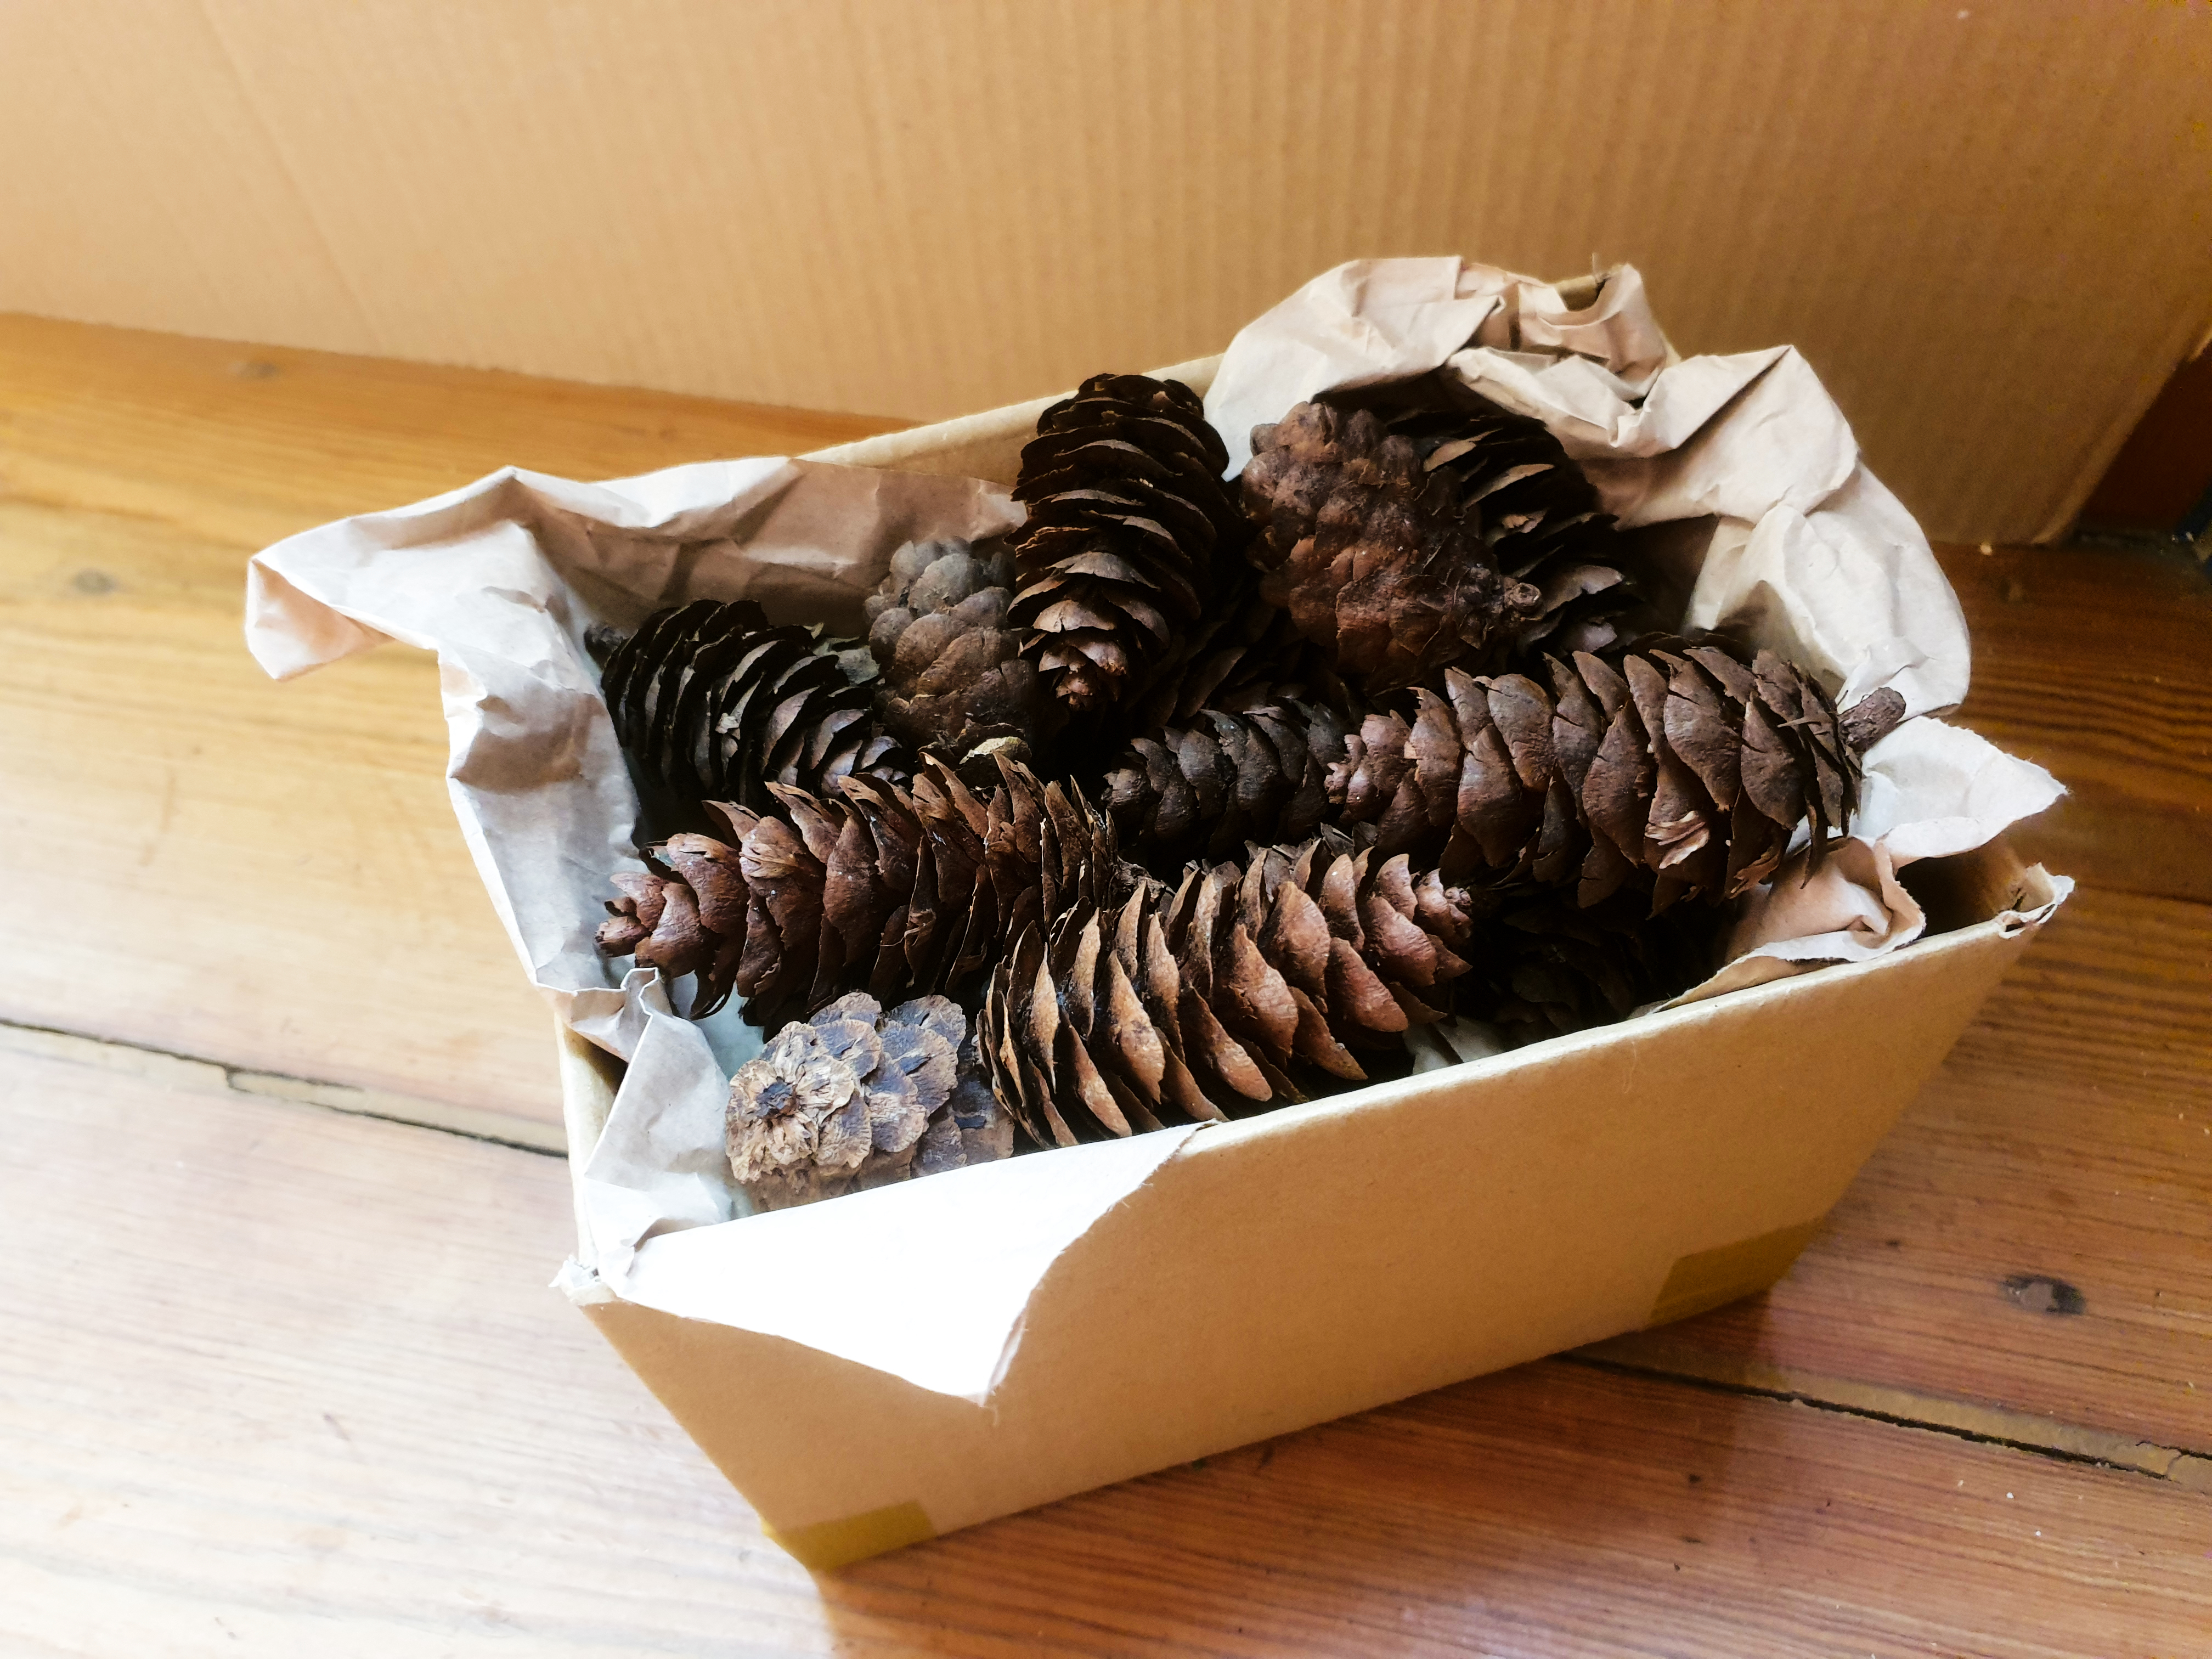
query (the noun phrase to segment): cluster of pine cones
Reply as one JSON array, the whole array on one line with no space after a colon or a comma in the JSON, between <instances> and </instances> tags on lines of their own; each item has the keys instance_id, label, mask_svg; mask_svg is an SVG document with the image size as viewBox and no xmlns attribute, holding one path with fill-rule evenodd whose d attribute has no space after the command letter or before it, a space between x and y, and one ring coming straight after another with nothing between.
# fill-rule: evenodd
<instances>
[{"instance_id":1,"label":"cluster of pine cones","mask_svg":"<svg viewBox=\"0 0 2212 1659\"><path fill-rule=\"evenodd\" d=\"M695 1018L736 997L763 1027L791 1021L732 1085L732 1166L761 1202L783 1204L1006 1154L1012 1130L1048 1146L1248 1113L1403 1071L1468 1019L1525 1040L1620 1018L1710 974L1727 902L1771 877L1798 837L1816 862L1855 812L1862 752L1903 714L1892 691L1839 713L1818 682L1771 653L1651 631L1628 546L1547 428L1433 376L1302 404L1253 434L1253 460L1236 482L1196 394L1176 382L1101 374L1041 416L1014 489L1029 518L1006 544L922 543L901 550L867 608L865 641L769 622L753 605L700 601L655 615L631 636L593 635L608 704L646 809L642 874L617 873L599 948L691 982Z\"/></svg>"}]
</instances>

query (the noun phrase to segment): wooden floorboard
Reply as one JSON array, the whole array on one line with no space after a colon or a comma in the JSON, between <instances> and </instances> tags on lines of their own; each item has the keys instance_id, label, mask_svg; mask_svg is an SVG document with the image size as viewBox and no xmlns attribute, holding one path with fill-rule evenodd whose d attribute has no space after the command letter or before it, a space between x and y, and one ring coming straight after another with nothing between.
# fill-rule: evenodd
<instances>
[{"instance_id":1,"label":"wooden floorboard","mask_svg":"<svg viewBox=\"0 0 2212 1659\"><path fill-rule=\"evenodd\" d=\"M2023 828L2016 839L2023 852L2093 884L2146 895L2212 902L2212 584L2204 568L2184 554L2108 549L1945 549L1938 550L1972 629L1975 669L1960 720L2011 751L2049 767L2069 787L2069 796Z\"/></svg>"},{"instance_id":2,"label":"wooden floorboard","mask_svg":"<svg viewBox=\"0 0 2212 1659\"><path fill-rule=\"evenodd\" d=\"M455 829L442 781L447 746L434 660L392 646L286 686L271 684L243 650L240 629L245 560L265 544L332 518L427 498L507 464L593 478L726 454L806 449L883 429L877 421L0 316L0 884L14 893L68 886L66 918L43 930L42 949L0 961L0 1019L97 1035L222 1062L558 1125L559 1108L542 1006L527 987Z\"/></svg>"},{"instance_id":3,"label":"wooden floorboard","mask_svg":"<svg viewBox=\"0 0 2212 1659\"><path fill-rule=\"evenodd\" d=\"M2024 960L1868 1165L1789 1276L1769 1293L1669 1328L1647 1346L1699 1349L1798 1371L1876 1382L2212 1454L2212 908L2091 889L2080 893Z\"/></svg>"},{"instance_id":4,"label":"wooden floorboard","mask_svg":"<svg viewBox=\"0 0 2212 1659\"><path fill-rule=\"evenodd\" d=\"M2212 1503L2168 1481L1751 1397L1551 1361L1069 1501L814 1580L762 1540L749 1511L546 1281L568 1239L568 1180L558 1159L467 1139L15 1054L0 1060L0 1243L15 1271L0 1316L0 1651L55 1655L813 1654L1747 1656L2186 1654L2212 1625Z\"/></svg>"},{"instance_id":5,"label":"wooden floorboard","mask_svg":"<svg viewBox=\"0 0 2212 1659\"><path fill-rule=\"evenodd\" d=\"M0 313L0 429L10 496L153 520L198 538L248 551L329 519L409 503L509 465L575 477L614 478L685 461L815 449L896 428L881 418L768 408L635 388L605 387L508 374L194 338Z\"/></svg>"}]
</instances>

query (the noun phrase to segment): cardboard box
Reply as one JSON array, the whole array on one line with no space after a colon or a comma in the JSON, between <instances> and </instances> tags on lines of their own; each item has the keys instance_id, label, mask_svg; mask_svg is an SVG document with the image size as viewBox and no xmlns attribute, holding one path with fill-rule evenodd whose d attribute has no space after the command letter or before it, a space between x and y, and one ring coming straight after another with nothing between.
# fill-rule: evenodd
<instances>
[{"instance_id":1,"label":"cardboard box","mask_svg":"<svg viewBox=\"0 0 2212 1659\"><path fill-rule=\"evenodd\" d=\"M1038 1504L1618 1334L1680 1318L1762 1289L1780 1277L2017 955L2057 894L2043 871L2020 866L2001 842L1907 871L1932 936L1876 961L1826 969L1407 1079L1205 1129L1059 1258L1030 1301L1012 1361L987 1405L933 1391L795 1343L622 1301L599 1285L578 1294L589 1317L759 1513L769 1534L809 1566L824 1569ZM822 459L1008 481L1041 403L823 452ZM564 1029L562 1073L573 1169L580 1169L611 1108L621 1063ZM1204 389L1211 358L1163 371Z\"/></svg>"},{"instance_id":2,"label":"cardboard box","mask_svg":"<svg viewBox=\"0 0 2212 1659\"><path fill-rule=\"evenodd\" d=\"M1796 343L1850 410L1873 469L1936 537L2008 541L2058 534L2168 374L2212 322L2212 180L2203 112L2212 52L2202 7L1867 0L1848 6L1608 0L1552 7L1282 0L1260 9L1151 0L1079 7L858 0L839 6L551 6L520 0L383 0L374 7L220 0L77 0L0 11L0 309L923 420L1211 348L1315 272L1351 258L1465 248L1522 270L1635 263L1686 353Z\"/></svg>"},{"instance_id":3,"label":"cardboard box","mask_svg":"<svg viewBox=\"0 0 2212 1659\"><path fill-rule=\"evenodd\" d=\"M830 1568L1013 1511L1611 1336L1685 1317L1764 1289L1781 1277L2034 932L2019 915L2052 898L2040 869L2022 870L1997 842L1940 872L1984 919L1869 963L1838 967L1452 1068L1207 1130L1061 1257L1030 1304L1019 1349L991 1402L982 1407L778 1339L601 1297L583 1310L757 1512L769 1536L811 1568ZM569 1145L590 1147L611 1103L620 1062L563 1029L562 1064Z\"/></svg>"}]
</instances>

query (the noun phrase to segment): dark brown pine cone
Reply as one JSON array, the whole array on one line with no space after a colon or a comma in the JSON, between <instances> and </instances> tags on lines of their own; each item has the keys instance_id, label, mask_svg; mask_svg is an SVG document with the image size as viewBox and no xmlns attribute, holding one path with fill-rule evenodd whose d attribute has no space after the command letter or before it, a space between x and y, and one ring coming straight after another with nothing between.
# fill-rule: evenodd
<instances>
[{"instance_id":1,"label":"dark brown pine cone","mask_svg":"<svg viewBox=\"0 0 2212 1659\"><path fill-rule=\"evenodd\" d=\"M1045 691L1035 664L1020 657L1021 635L1006 623L1014 574L1012 553L1002 544L945 541L909 544L894 554L888 575L865 605L870 625L868 645L882 672L877 706L884 730L916 750L933 749L957 763L981 750L1004 750L1026 760L1060 718L1058 703Z\"/></svg>"},{"instance_id":2,"label":"dark brown pine cone","mask_svg":"<svg viewBox=\"0 0 2212 1659\"><path fill-rule=\"evenodd\" d=\"M610 957L628 954L675 977L705 972L693 999L693 1017L714 1011L735 990L754 1023L767 1024L862 986L880 997L958 990L1000 958L1016 933L1100 860L1089 838L1106 835L1110 864L1110 823L1009 761L1000 788L981 799L943 762L929 757L908 789L850 777L838 796L817 796L777 786L778 814L757 814L717 804L725 838L684 835L643 853L652 873L613 878L625 896L610 902L599 946ZM1069 835L1085 838L1079 850L1062 847Z\"/></svg>"},{"instance_id":3,"label":"dark brown pine cone","mask_svg":"<svg viewBox=\"0 0 2212 1659\"><path fill-rule=\"evenodd\" d=\"M1616 538L1589 481L1541 423L1428 378L1364 396L1396 405L1346 410L1329 401L1298 404L1278 423L1254 429L1254 457L1240 479L1244 509L1260 528L1247 553L1266 574L1262 592L1289 611L1302 633L1334 651L1336 668L1376 694L1428 680L1447 665L1495 670L1548 636L1562 649L1602 649L1615 639L1609 615L1627 599Z\"/></svg>"},{"instance_id":4,"label":"dark brown pine cone","mask_svg":"<svg viewBox=\"0 0 2212 1659\"><path fill-rule=\"evenodd\" d=\"M848 775L872 775L902 781L910 774L914 757L903 745L878 728L872 712L873 665L855 642L824 638L808 628L769 626L758 605L701 600L653 614L634 635L599 635L594 645L611 647L602 674L602 689L623 750L651 807L657 791L674 799L678 819L694 819L700 802L728 799L762 811L773 805L767 786L780 783L818 793L833 789Z\"/></svg>"},{"instance_id":5,"label":"dark brown pine cone","mask_svg":"<svg viewBox=\"0 0 2212 1659\"><path fill-rule=\"evenodd\" d=\"M1625 1018L1638 1008L1679 996L1717 969L1727 913L1710 905L1680 906L1653 917L1641 895L1622 892L1583 909L1563 895L1530 894L1510 902L1483 937L1483 949L1475 957L1478 971L1455 986L1457 1012L1495 1024L1515 1043L1524 1043Z\"/></svg>"},{"instance_id":6,"label":"dark brown pine cone","mask_svg":"<svg viewBox=\"0 0 2212 1659\"><path fill-rule=\"evenodd\" d=\"M1226 447L1204 418L1202 401L1184 385L1141 376L1100 374L1040 416L1037 436L1024 450L1013 497L1029 505L1029 520L1013 538L1020 585L1007 615L1049 690L1073 709L1109 708L1146 684L1182 633L1203 619L1218 593L1216 568L1237 559L1246 527L1222 473L1227 464Z\"/></svg>"},{"instance_id":7,"label":"dark brown pine cone","mask_svg":"<svg viewBox=\"0 0 2212 1659\"><path fill-rule=\"evenodd\" d=\"M789 1023L732 1078L726 1117L727 1157L740 1187L763 1208L775 1209L1004 1158L1012 1151L1012 1122L992 1096L966 1014L945 997L923 996L887 1011L865 993L839 997L804 1022Z\"/></svg>"},{"instance_id":8,"label":"dark brown pine cone","mask_svg":"<svg viewBox=\"0 0 2212 1659\"><path fill-rule=\"evenodd\" d=\"M1175 893L1127 866L1042 925L1029 927L994 973L981 1016L984 1050L998 1097L1039 1146L1068 1145L1303 1099L1299 1075L1326 1087L1367 1075L1353 1049L1395 1049L1407 1025L1438 1018L1429 1000L1468 968L1459 951L1471 931L1468 896L1427 874L1415 880L1402 857L1374 867L1340 836L1322 836L1296 848L1261 848L1247 865L1191 870Z\"/></svg>"},{"instance_id":9,"label":"dark brown pine cone","mask_svg":"<svg viewBox=\"0 0 2212 1659\"><path fill-rule=\"evenodd\" d=\"M1378 851L1435 852L1447 877L1576 888L1578 904L1591 906L1635 878L1651 881L1655 911L1686 895L1715 902L1741 894L1774 872L1798 823L1808 820L1814 861L1856 811L1861 752L1903 715L1896 693L1878 691L1840 718L1816 681L1768 651L1746 664L1717 642L1645 641L1610 664L1586 653L1547 662L1551 690L1520 673L1483 678L1447 670L1443 697L1419 689L1413 720L1395 714L1369 717L1331 783L1346 823L1376 823Z\"/></svg>"},{"instance_id":10,"label":"dark brown pine cone","mask_svg":"<svg viewBox=\"0 0 2212 1659\"><path fill-rule=\"evenodd\" d=\"M1329 653L1301 635L1287 612L1263 598L1257 573L1243 566L1222 572L1225 594L1200 622L1183 635L1144 688L1122 705L1113 726L1130 737L1156 737L1166 727L1189 725L1204 711L1243 712L1301 701L1350 713L1357 702L1329 663ZM1294 839L1287 831L1273 839Z\"/></svg>"},{"instance_id":11,"label":"dark brown pine cone","mask_svg":"<svg viewBox=\"0 0 2212 1659\"><path fill-rule=\"evenodd\" d=\"M789 819L725 810L728 842L680 836L649 854L653 873L619 878L601 949L699 980L694 1014L718 1006L732 988L749 999L747 1017L821 1004L863 977L878 996L950 988L992 967L986 1058L1001 1100L1048 1145L1076 1121L1089 1134L1256 1108L1367 1075L1354 1051L1400 1054L1407 1027L1437 1018L1446 986L1464 973L1475 901L1401 858L1377 860L1334 830L1296 848L1256 848L1243 862L1191 869L1174 890L1119 856L1112 821L1071 788L1043 784L1011 761L989 802L978 802L940 763L929 761L911 794L858 779L836 799L781 791ZM1039 1104L1038 1078L1088 1090L1091 1073L1115 1078L1091 1104L1137 1091L1116 1119ZM1058 1055L1048 1023L1065 1017L1085 1055ZM1057 1013L1034 1006L1041 965ZM1139 1024L1130 995L1152 997ZM1089 997L1114 1017L1097 1025Z\"/></svg>"},{"instance_id":12,"label":"dark brown pine cone","mask_svg":"<svg viewBox=\"0 0 2212 1659\"><path fill-rule=\"evenodd\" d=\"M1295 843L1310 836L1332 811L1328 775L1341 762L1356 722L1330 708L1290 701L1240 714L1204 708L1188 722L1133 741L1105 780L1106 805L1129 852L1164 874L1197 856L1216 860L1236 857L1247 842Z\"/></svg>"}]
</instances>

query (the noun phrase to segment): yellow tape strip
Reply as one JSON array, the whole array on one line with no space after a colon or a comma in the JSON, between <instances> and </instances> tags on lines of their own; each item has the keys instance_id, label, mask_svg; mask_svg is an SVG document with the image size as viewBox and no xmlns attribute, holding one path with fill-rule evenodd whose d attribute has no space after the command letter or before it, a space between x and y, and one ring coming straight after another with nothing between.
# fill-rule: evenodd
<instances>
[{"instance_id":1,"label":"yellow tape strip","mask_svg":"<svg viewBox=\"0 0 2212 1659\"><path fill-rule=\"evenodd\" d=\"M1819 1219L1680 1258L1672 1267L1646 1322L1646 1328L1686 1318L1767 1288L1783 1276L1821 1224Z\"/></svg>"},{"instance_id":2,"label":"yellow tape strip","mask_svg":"<svg viewBox=\"0 0 2212 1659\"><path fill-rule=\"evenodd\" d=\"M826 1571L935 1537L936 1531L919 1502L907 1501L852 1516L796 1528L787 1533L763 1522L764 1535L812 1571Z\"/></svg>"}]
</instances>

